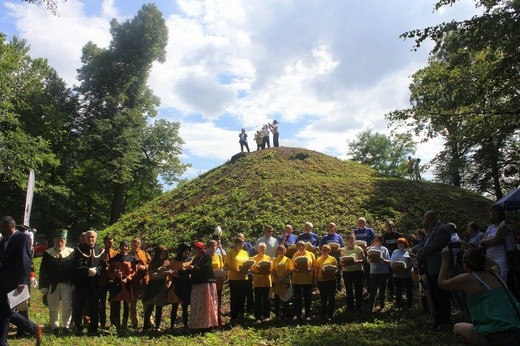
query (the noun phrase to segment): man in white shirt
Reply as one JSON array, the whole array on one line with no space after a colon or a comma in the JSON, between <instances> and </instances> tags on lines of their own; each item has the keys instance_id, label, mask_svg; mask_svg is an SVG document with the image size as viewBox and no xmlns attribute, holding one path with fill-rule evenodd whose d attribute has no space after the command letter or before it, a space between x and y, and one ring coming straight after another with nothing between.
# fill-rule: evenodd
<instances>
[{"instance_id":1,"label":"man in white shirt","mask_svg":"<svg viewBox=\"0 0 520 346\"><path fill-rule=\"evenodd\" d=\"M276 250L279 244L277 239L272 236L273 232L273 230L272 226L268 225L267 224L264 228L264 236L257 239L256 243L255 244L255 249L257 249L259 244L261 243L265 243L266 245L266 249L265 253L273 259L276 258Z\"/></svg>"}]
</instances>

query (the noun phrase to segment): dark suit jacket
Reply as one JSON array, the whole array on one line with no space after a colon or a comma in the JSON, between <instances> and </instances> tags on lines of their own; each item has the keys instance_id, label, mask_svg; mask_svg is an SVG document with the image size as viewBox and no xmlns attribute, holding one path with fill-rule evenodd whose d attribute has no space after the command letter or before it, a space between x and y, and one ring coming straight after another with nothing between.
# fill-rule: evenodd
<instances>
[{"instance_id":1,"label":"dark suit jacket","mask_svg":"<svg viewBox=\"0 0 520 346\"><path fill-rule=\"evenodd\" d=\"M428 271L428 275L429 274L434 276L439 274L440 269L442 261L441 253L442 249L450 243L451 239L451 234L447 229L444 223L438 221L436 225L430 230L424 242L423 246L419 250L417 254L425 260Z\"/></svg>"},{"instance_id":2,"label":"dark suit jacket","mask_svg":"<svg viewBox=\"0 0 520 346\"><path fill-rule=\"evenodd\" d=\"M10 238L9 242L6 248L4 250L5 239L4 237L0 243L0 260L2 264L0 268L0 287L5 292L9 292L17 288L21 284L27 285L28 283L32 265L31 255L29 247L29 239L27 235L17 230Z\"/></svg>"}]
</instances>

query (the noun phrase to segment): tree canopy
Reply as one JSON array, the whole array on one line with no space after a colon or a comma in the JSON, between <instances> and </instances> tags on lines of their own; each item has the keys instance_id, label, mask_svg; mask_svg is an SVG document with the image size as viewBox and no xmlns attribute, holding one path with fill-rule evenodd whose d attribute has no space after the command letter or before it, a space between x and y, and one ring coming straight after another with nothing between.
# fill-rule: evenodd
<instances>
[{"instance_id":1,"label":"tree canopy","mask_svg":"<svg viewBox=\"0 0 520 346\"><path fill-rule=\"evenodd\" d=\"M415 50L429 37L435 42L428 65L414 74L411 86L410 108L389 113L387 117L397 126L412 126L417 134L423 134L426 139L440 137L445 140L444 148L434 160L436 167L436 177L441 181L474 189L482 193L488 193L500 198L504 188L509 189L520 181L513 178L511 172L519 171L513 160L517 155L512 151L517 145L520 134L520 111L518 94L520 90L517 51L520 41L518 1L476 1L477 6L484 7L484 13L469 20L444 23L429 28L413 30L401 36L408 38L415 38ZM436 9L457 2L444 0L436 3Z\"/></svg>"},{"instance_id":2,"label":"tree canopy","mask_svg":"<svg viewBox=\"0 0 520 346\"><path fill-rule=\"evenodd\" d=\"M29 48L24 41L14 38L9 43L0 35L0 160L0 194L7 197L0 202L3 211L20 220L23 213L28 170L34 168L36 175L36 187L31 226L46 229L57 227L68 227L74 230L83 230L87 227L101 228L116 220L121 213L130 211L162 193L162 182L169 183L177 181L187 167L179 159L183 142L179 135L180 124L163 119L153 120L160 102L147 85L148 76L152 63L164 61L168 33L163 16L154 5L144 5L133 19L120 23L116 19L111 22L112 42L108 48L100 48L91 41L84 46L82 59L83 65L77 73L81 84L73 90L67 87L56 71L50 67L45 59L34 59L29 56Z\"/></svg>"},{"instance_id":3,"label":"tree canopy","mask_svg":"<svg viewBox=\"0 0 520 346\"><path fill-rule=\"evenodd\" d=\"M348 154L351 155L353 160L371 167L380 173L393 176L405 176L407 169L407 157L415 153L416 145L410 133L395 134L388 136L378 133L372 133L370 129L358 134L358 139L353 141L348 142L349 149Z\"/></svg>"}]
</instances>

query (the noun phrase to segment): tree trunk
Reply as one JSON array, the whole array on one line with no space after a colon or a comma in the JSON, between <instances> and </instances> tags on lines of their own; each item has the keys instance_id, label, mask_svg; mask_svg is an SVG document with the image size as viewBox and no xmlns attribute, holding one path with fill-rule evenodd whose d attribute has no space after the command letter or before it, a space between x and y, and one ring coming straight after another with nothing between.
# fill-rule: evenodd
<instances>
[{"instance_id":1,"label":"tree trunk","mask_svg":"<svg viewBox=\"0 0 520 346\"><path fill-rule=\"evenodd\" d=\"M124 199L124 194L125 192L124 185L120 183L115 183L114 186L113 196L111 204L110 220L109 223L111 225L118 221L123 211Z\"/></svg>"}]
</instances>

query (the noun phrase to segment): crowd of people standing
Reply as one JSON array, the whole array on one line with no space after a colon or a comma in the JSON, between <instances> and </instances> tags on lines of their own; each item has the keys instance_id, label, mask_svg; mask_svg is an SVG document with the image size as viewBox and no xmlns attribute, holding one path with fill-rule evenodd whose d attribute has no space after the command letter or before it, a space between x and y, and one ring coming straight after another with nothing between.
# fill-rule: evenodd
<instances>
[{"instance_id":1,"label":"crowd of people standing","mask_svg":"<svg viewBox=\"0 0 520 346\"><path fill-rule=\"evenodd\" d=\"M79 245L73 249L66 246L67 230L56 230L54 246L45 252L40 269L39 286L48 307L51 328L55 334L72 333L82 335L86 326L88 335L98 335L108 330L105 305L109 299L109 324L120 334L128 329L161 332L164 328L163 311L165 306L171 305L169 330L175 329L179 305L183 330L206 330L224 325L222 297L225 287L229 288L229 324L239 324L250 318L261 323L273 320L330 321L337 315L337 294L345 288L347 312L383 313L390 307L398 310L409 309L414 305L414 281L419 283L424 308L432 315L432 330L436 331L451 324L452 304L470 315L472 323L459 323L454 326L454 332L460 340L469 343L488 341L492 344L509 344L517 342L520 335L520 317L516 309L518 304L508 285L508 264L493 246L509 237L503 211L499 206L492 206L490 213L492 224L483 235L473 223L468 224L469 242L464 242L458 235L456 225L443 223L432 210L424 214L422 230L416 234L401 234L394 230L393 222L388 219L383 234L377 234L363 217L359 218L356 229L339 234L333 221L327 225L327 234L321 237L313 231L313 223L307 222L299 235L294 234L292 225L286 224L280 236L275 236L273 227L266 224L263 235L250 244L240 232L233 237L233 246L226 251L221 242L222 230L217 226L211 240L179 244L173 257L163 245L155 246L152 255L142 249L140 240L120 241L118 250L113 249L114 239L107 235L103 240L103 247L96 245L97 234L93 229L84 233ZM500 314L489 313L481 307L499 304L502 308ZM313 314L313 290L319 294L318 314ZM27 322L27 329L34 334L41 333L41 326ZM141 325L138 314L137 304L142 304L143 320ZM395 300L395 306L388 305L386 300ZM17 310L9 309L11 319Z\"/></svg>"},{"instance_id":2,"label":"crowd of people standing","mask_svg":"<svg viewBox=\"0 0 520 346\"><path fill-rule=\"evenodd\" d=\"M273 147L279 147L279 121L275 120L271 123L263 125L261 129L256 132L254 136L254 140L257 145L257 151L271 147L271 142L270 140L272 132L273 142ZM247 139L248 136L245 129L243 127L239 135L239 143L241 148L241 152L244 152L244 150L250 151Z\"/></svg>"}]
</instances>

